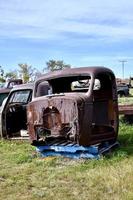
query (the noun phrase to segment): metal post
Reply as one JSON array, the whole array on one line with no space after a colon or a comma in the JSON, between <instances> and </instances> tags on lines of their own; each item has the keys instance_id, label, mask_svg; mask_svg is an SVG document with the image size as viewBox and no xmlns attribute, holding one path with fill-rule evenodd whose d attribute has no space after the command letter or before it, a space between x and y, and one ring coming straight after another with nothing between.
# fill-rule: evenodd
<instances>
[{"instance_id":1,"label":"metal post","mask_svg":"<svg viewBox=\"0 0 133 200\"><path fill-rule=\"evenodd\" d=\"M120 60L119 62L123 63L122 64L122 76L124 80L124 70L125 62L127 62L127 60Z\"/></svg>"}]
</instances>

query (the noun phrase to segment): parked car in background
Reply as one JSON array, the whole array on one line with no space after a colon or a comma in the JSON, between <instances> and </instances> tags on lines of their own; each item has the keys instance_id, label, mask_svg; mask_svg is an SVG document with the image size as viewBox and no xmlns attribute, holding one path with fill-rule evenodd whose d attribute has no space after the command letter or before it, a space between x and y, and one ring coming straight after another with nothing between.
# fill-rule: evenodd
<instances>
[{"instance_id":1,"label":"parked car in background","mask_svg":"<svg viewBox=\"0 0 133 200\"><path fill-rule=\"evenodd\" d=\"M0 90L3 89L9 89L13 88L13 86L22 84L23 83L22 79L10 79L8 80L4 83L1 84Z\"/></svg>"},{"instance_id":2,"label":"parked car in background","mask_svg":"<svg viewBox=\"0 0 133 200\"><path fill-rule=\"evenodd\" d=\"M126 85L130 88L133 88L133 77L129 76L131 77L125 79L117 78L116 77L116 81L117 85Z\"/></svg>"},{"instance_id":3,"label":"parked car in background","mask_svg":"<svg viewBox=\"0 0 133 200\"><path fill-rule=\"evenodd\" d=\"M118 97L125 97L129 96L129 89L128 85L124 84L119 84L121 85L117 85L117 91Z\"/></svg>"},{"instance_id":4,"label":"parked car in background","mask_svg":"<svg viewBox=\"0 0 133 200\"><path fill-rule=\"evenodd\" d=\"M118 130L118 111L117 92L115 76L111 70L103 67L84 67L78 68L67 69L51 72L43 76L36 81L35 84L32 101L28 105L27 110L27 114L28 130L31 142L34 145L45 144L49 141L59 139L61 143L61 141L65 139L66 143L70 141L85 146L101 142L106 141L114 142L117 138ZM37 92L39 88L46 80L49 83L50 91L49 95L38 97Z\"/></svg>"}]
</instances>

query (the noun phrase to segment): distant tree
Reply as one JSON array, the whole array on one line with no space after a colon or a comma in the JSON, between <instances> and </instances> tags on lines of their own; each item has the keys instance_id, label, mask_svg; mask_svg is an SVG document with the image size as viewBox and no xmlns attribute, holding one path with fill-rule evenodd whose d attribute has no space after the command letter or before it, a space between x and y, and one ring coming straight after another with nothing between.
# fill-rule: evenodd
<instances>
[{"instance_id":1,"label":"distant tree","mask_svg":"<svg viewBox=\"0 0 133 200\"><path fill-rule=\"evenodd\" d=\"M53 71L57 70L61 70L65 68L71 68L71 65L67 64L66 64L61 60L56 60L58 61L54 60L48 60L50 61L46 62L47 68L48 70Z\"/></svg>"},{"instance_id":2,"label":"distant tree","mask_svg":"<svg viewBox=\"0 0 133 200\"><path fill-rule=\"evenodd\" d=\"M36 69L32 67L32 66L25 63L26 64L21 64L23 63L17 65L21 68L20 69L19 72L24 82L25 83L29 82L29 80L30 82L33 77L36 70Z\"/></svg>"},{"instance_id":3,"label":"distant tree","mask_svg":"<svg viewBox=\"0 0 133 200\"><path fill-rule=\"evenodd\" d=\"M7 81L2 77L0 77L0 83L3 83Z\"/></svg>"},{"instance_id":4,"label":"distant tree","mask_svg":"<svg viewBox=\"0 0 133 200\"><path fill-rule=\"evenodd\" d=\"M43 73L38 70L36 68L34 71L34 80L35 80L41 76L42 74Z\"/></svg>"},{"instance_id":5,"label":"distant tree","mask_svg":"<svg viewBox=\"0 0 133 200\"><path fill-rule=\"evenodd\" d=\"M13 71L8 72L5 74L5 78L8 79L16 79L17 77L17 71L15 70Z\"/></svg>"}]
</instances>

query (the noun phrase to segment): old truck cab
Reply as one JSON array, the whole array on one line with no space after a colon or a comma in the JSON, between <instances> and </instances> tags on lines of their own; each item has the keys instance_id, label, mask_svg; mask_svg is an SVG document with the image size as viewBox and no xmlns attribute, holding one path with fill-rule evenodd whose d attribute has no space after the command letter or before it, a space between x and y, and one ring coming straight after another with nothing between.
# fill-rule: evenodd
<instances>
[{"instance_id":1,"label":"old truck cab","mask_svg":"<svg viewBox=\"0 0 133 200\"><path fill-rule=\"evenodd\" d=\"M110 69L102 67L84 67L80 68L65 69L58 71L51 72L46 74L40 78L35 82L32 101L28 105L27 110L27 114L28 130L31 142L33 145L37 145L40 143L46 143L50 140L61 139L59 140L65 139L69 141L73 141L80 145L86 146L106 141L114 142L117 138L118 130L118 109L117 94L116 83L114 73ZM37 92L41 86L46 80L49 84L49 90L48 95L39 97L38 96ZM40 93L43 89L42 87Z\"/></svg>"}]
</instances>

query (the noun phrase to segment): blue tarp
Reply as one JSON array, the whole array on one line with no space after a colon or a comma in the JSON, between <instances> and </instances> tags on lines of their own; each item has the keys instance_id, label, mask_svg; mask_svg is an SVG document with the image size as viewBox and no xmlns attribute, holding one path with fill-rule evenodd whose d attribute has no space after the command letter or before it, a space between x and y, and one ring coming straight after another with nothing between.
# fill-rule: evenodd
<instances>
[{"instance_id":1,"label":"blue tarp","mask_svg":"<svg viewBox=\"0 0 133 200\"><path fill-rule=\"evenodd\" d=\"M42 157L53 156L62 156L71 158L75 158L79 159L80 158L95 159L99 159L101 155L107 153L105 152L109 152L112 149L120 145L119 144L118 142L113 142L115 143L111 144L108 142L103 142L105 143L94 145L92 145L87 147L81 146L77 144L71 144L73 143L65 144L67 145L52 143L54 144L49 144L42 146L37 146L36 148L37 152L39 152Z\"/></svg>"}]
</instances>

